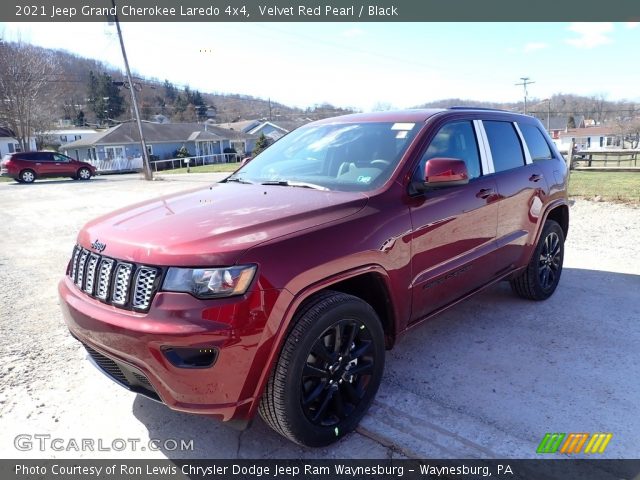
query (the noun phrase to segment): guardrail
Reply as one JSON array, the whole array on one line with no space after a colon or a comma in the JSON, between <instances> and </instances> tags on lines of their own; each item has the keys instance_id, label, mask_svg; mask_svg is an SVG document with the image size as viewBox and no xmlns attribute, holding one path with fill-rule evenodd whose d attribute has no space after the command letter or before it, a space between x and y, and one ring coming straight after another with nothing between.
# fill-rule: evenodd
<instances>
[{"instance_id":1,"label":"guardrail","mask_svg":"<svg viewBox=\"0 0 640 480\"><path fill-rule=\"evenodd\" d=\"M227 153L225 154L217 154L196 156L181 158L175 158L164 160L156 160L151 162L151 166L155 171L180 168L225 163L236 163L241 161L241 155L232 153Z\"/></svg>"},{"instance_id":2,"label":"guardrail","mask_svg":"<svg viewBox=\"0 0 640 480\"><path fill-rule=\"evenodd\" d=\"M142 171L142 157L136 158L119 158L100 160L84 160L95 167L98 173L112 173L123 172Z\"/></svg>"}]
</instances>

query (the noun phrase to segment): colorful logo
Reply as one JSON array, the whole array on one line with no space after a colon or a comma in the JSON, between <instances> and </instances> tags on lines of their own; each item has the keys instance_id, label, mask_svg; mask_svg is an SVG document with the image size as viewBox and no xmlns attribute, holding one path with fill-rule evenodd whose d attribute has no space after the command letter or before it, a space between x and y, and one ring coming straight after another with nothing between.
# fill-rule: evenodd
<instances>
[{"instance_id":1,"label":"colorful logo","mask_svg":"<svg viewBox=\"0 0 640 480\"><path fill-rule=\"evenodd\" d=\"M591 434L587 433L546 433L539 445L537 449L537 453L542 454L552 454L556 453L567 454L577 454L581 453L590 454L603 454L613 435L612 433L595 433Z\"/></svg>"}]
</instances>

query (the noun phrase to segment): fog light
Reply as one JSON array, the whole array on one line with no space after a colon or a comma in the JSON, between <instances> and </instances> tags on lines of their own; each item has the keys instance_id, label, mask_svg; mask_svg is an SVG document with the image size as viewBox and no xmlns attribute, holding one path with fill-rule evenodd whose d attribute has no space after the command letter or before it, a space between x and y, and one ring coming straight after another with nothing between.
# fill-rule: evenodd
<instances>
[{"instance_id":1,"label":"fog light","mask_svg":"<svg viewBox=\"0 0 640 480\"><path fill-rule=\"evenodd\" d=\"M214 347L205 347L201 348L187 347L163 347L162 349L163 353L172 365L181 368L207 368L212 366L217 359L218 349Z\"/></svg>"}]
</instances>

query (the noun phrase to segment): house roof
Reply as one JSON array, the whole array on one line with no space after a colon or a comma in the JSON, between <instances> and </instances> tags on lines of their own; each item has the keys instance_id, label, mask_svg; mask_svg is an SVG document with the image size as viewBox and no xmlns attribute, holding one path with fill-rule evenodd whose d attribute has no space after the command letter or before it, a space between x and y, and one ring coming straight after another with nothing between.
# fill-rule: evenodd
<instances>
[{"instance_id":1,"label":"house roof","mask_svg":"<svg viewBox=\"0 0 640 480\"><path fill-rule=\"evenodd\" d=\"M175 142L198 141L218 141L224 139L230 140L251 138L256 137L240 132L236 132L213 126L195 123L162 123L142 122L142 128L146 143ZM111 145L120 145L134 143L138 143L140 139L137 126L134 122L125 122L100 133L88 135L79 140L67 144L64 148L73 148L94 146L98 144Z\"/></svg>"},{"instance_id":2,"label":"house roof","mask_svg":"<svg viewBox=\"0 0 640 480\"><path fill-rule=\"evenodd\" d=\"M83 127L75 127L73 128L68 128L54 129L43 132L47 135L72 135L85 134L98 133L98 130L93 128Z\"/></svg>"},{"instance_id":3,"label":"house roof","mask_svg":"<svg viewBox=\"0 0 640 480\"><path fill-rule=\"evenodd\" d=\"M255 134L261 130L264 127L268 125L279 131L280 131L281 135L289 132L284 128L269 121L264 121L248 130L248 133Z\"/></svg>"},{"instance_id":4,"label":"house roof","mask_svg":"<svg viewBox=\"0 0 640 480\"><path fill-rule=\"evenodd\" d=\"M595 127L590 127L571 129L565 132L560 133L560 137L579 137L602 136L615 135L616 133L614 127L602 126L593 126Z\"/></svg>"},{"instance_id":5,"label":"house roof","mask_svg":"<svg viewBox=\"0 0 640 480\"><path fill-rule=\"evenodd\" d=\"M262 123L260 120L244 120L240 121L234 122L215 124L215 125L221 128L238 131L245 132L245 133Z\"/></svg>"},{"instance_id":6,"label":"house roof","mask_svg":"<svg viewBox=\"0 0 640 480\"><path fill-rule=\"evenodd\" d=\"M12 131L8 128L4 127L0 127L0 137L14 138L15 136L14 132Z\"/></svg>"},{"instance_id":7,"label":"house roof","mask_svg":"<svg viewBox=\"0 0 640 480\"><path fill-rule=\"evenodd\" d=\"M306 119L288 120L278 120L276 125L284 129L288 132L295 130L301 126L311 122L311 119L305 118Z\"/></svg>"},{"instance_id":8,"label":"house roof","mask_svg":"<svg viewBox=\"0 0 640 480\"><path fill-rule=\"evenodd\" d=\"M566 130L569 122L570 116L566 115L561 115L557 116L553 116L549 118L549 130ZM578 115L580 116L574 116L574 120L575 126L579 128L584 125L584 116ZM540 120L546 128L547 122L547 118L540 116Z\"/></svg>"},{"instance_id":9,"label":"house roof","mask_svg":"<svg viewBox=\"0 0 640 480\"><path fill-rule=\"evenodd\" d=\"M256 134L264 125L270 125L285 134L313 120L310 119L288 120L278 120L274 122L262 119L260 120L244 120L236 122L216 124L216 126L237 131L242 131L247 133Z\"/></svg>"}]
</instances>

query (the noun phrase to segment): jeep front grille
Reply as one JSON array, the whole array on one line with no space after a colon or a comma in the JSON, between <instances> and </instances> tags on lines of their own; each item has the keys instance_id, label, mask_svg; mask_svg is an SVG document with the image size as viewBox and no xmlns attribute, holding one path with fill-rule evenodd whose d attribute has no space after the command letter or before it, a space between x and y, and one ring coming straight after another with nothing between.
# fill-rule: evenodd
<instances>
[{"instance_id":1,"label":"jeep front grille","mask_svg":"<svg viewBox=\"0 0 640 480\"><path fill-rule=\"evenodd\" d=\"M147 311L158 288L162 272L160 268L120 261L93 253L77 245L73 250L72 263L69 274L73 282L85 293L104 302L122 308Z\"/></svg>"}]
</instances>

